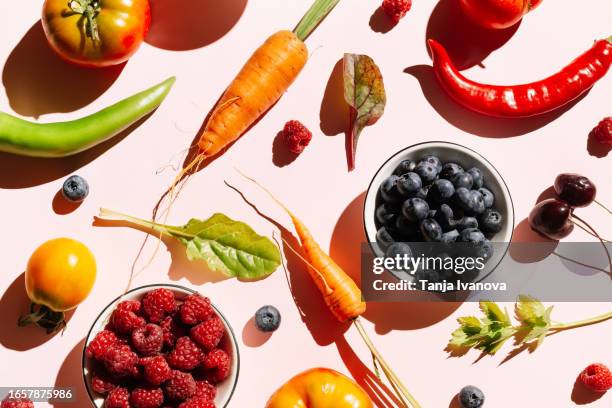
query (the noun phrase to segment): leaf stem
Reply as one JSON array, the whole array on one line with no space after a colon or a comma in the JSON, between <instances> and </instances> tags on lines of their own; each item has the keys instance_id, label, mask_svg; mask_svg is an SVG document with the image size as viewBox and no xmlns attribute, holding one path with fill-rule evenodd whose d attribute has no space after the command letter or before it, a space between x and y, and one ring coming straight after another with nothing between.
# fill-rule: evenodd
<instances>
[{"instance_id":1,"label":"leaf stem","mask_svg":"<svg viewBox=\"0 0 612 408\"><path fill-rule=\"evenodd\" d=\"M304 16L293 31L301 41L305 41L308 37L339 2L341 0L316 0Z\"/></svg>"},{"instance_id":2,"label":"leaf stem","mask_svg":"<svg viewBox=\"0 0 612 408\"><path fill-rule=\"evenodd\" d=\"M193 235L185 233L176 228L150 221L142 219L104 208L101 208L98 217L99 219L109 221L123 221L148 229L161 233L163 235L170 237L174 237L178 236L186 238L193 238Z\"/></svg>"},{"instance_id":3,"label":"leaf stem","mask_svg":"<svg viewBox=\"0 0 612 408\"><path fill-rule=\"evenodd\" d=\"M603 322L612 319L612 312L610 312L591 318L563 324L562 323L554 324L550 327L550 331L557 331L571 329L586 326Z\"/></svg>"},{"instance_id":4,"label":"leaf stem","mask_svg":"<svg viewBox=\"0 0 612 408\"><path fill-rule=\"evenodd\" d=\"M409 405L407 406L414 408L422 408L410 393L388 364L380 353L376 348L363 327L358 317L353 322L359 333L362 338L376 360L380 365L383 371L389 380L393 389L397 391L398 387L401 401L407 400Z\"/></svg>"}]
</instances>

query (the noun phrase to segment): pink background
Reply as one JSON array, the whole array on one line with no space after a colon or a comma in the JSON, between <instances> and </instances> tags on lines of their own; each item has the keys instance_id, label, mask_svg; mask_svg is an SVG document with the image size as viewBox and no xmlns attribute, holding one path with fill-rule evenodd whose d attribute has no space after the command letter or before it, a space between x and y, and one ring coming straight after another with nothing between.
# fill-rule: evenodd
<instances>
[{"instance_id":1,"label":"pink background","mask_svg":"<svg viewBox=\"0 0 612 408\"><path fill-rule=\"evenodd\" d=\"M434 1L416 1L410 14L388 33L383 15L375 12L379 2L343 1L307 42L312 56L300 78L272 111L222 157L192 179L175 205L170 221L177 224L218 211L249 223L262 234L271 234L274 228L222 182L226 179L241 187L263 212L289 227L289 220L270 200L240 179L232 169L236 165L267 184L302 218L322 245L347 270L358 271L358 245L363 239L361 216L363 194L373 173L387 157L405 146L433 139L461 143L485 155L504 176L512 193L517 215L517 239L533 239L523 221L537 198L559 172L572 171L588 175L600 187L599 200L612 204L610 156L598 158L587 150L587 133L602 117L609 115L612 81L606 77L582 100L563 112L515 122L502 122L474 115L449 102L432 81L424 34L446 41L457 61L468 67L481 60L486 69L473 65L466 74L476 80L513 83L541 78L565 65L599 38L610 35L610 1L547 0L515 29L491 37L467 29L461 15L453 15L452 0L442 0L434 7ZM83 338L100 309L121 292L143 234L135 230L92 227L93 217L101 206L145 217L175 174L167 165L177 165L210 108L254 48L276 29L293 28L311 0L223 1L193 0L191 8L169 0L153 0L156 10L149 42L122 68L88 72L62 63L48 50L38 21L41 1L0 2L0 61L3 65L0 109L46 122L79 117L175 74L179 80L161 108L127 137L66 160L31 160L0 154L0 193L3 248L0 260L0 386L75 386L82 398L69 406L86 407L79 365ZM512 348L509 343L497 356L478 360L478 352L450 359L444 348L458 316L475 313L477 304L371 304L365 316L367 329L400 376L424 407L453 407L452 396L468 382L484 389L489 407L534 406L571 407L575 376L588 364L597 360L612 366L610 348L611 322L555 335L533 354L523 352L504 362ZM242 368L232 407L262 407L270 394L292 375L312 366L327 366L361 378L370 357L355 331L334 324L302 267L293 259L290 278L303 318L295 304L282 269L263 281L248 284L232 280L214 283L199 265L187 265L179 249L169 253L163 247L150 268L136 278L135 285L168 282L194 287L215 301L233 324L241 346ZM61 235L85 241L98 258L99 276L91 296L78 308L64 334L49 339L36 328L18 329L14 321L26 308L22 273L30 254L41 242ZM337 102L332 69L345 51L372 55L384 74L388 96L388 110L377 125L366 130L359 143L356 171L347 174L344 147L344 114ZM287 160L283 147L274 143L275 136L287 119L299 119L312 129L315 137L308 149L289 166L276 167ZM91 195L74 213L55 196L64 177L76 171L90 182ZM250 320L256 308L271 302L283 312L282 327L267 340L256 333ZM609 311L610 303L559 303L552 316L565 322ZM609 216L595 207L579 211L606 236L612 236ZM603 395L592 407L610 407L611 395ZM593 398L578 388L573 398L583 402ZM570 239L588 240L579 230ZM590 147L594 155L606 153Z\"/></svg>"}]
</instances>

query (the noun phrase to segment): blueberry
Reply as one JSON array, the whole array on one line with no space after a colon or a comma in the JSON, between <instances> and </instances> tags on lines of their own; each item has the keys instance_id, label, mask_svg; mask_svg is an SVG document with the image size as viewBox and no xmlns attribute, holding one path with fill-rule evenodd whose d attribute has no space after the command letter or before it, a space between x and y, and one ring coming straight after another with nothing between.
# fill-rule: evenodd
<instances>
[{"instance_id":1,"label":"blueberry","mask_svg":"<svg viewBox=\"0 0 612 408\"><path fill-rule=\"evenodd\" d=\"M458 164L450 162L443 165L442 170L440 174L440 178L451 180L453 179L455 175L459 174L464 172L464 169Z\"/></svg>"},{"instance_id":2,"label":"blueberry","mask_svg":"<svg viewBox=\"0 0 612 408\"><path fill-rule=\"evenodd\" d=\"M422 181L418 174L413 172L409 172L404 174L398 179L396 183L398 192L405 197L411 197L415 195L419 192L422 187Z\"/></svg>"},{"instance_id":3,"label":"blueberry","mask_svg":"<svg viewBox=\"0 0 612 408\"><path fill-rule=\"evenodd\" d=\"M484 232L493 233L497 233L502 230L503 224L503 217L499 212L495 210L487 209L482 214L479 219L479 224L481 228Z\"/></svg>"},{"instance_id":4,"label":"blueberry","mask_svg":"<svg viewBox=\"0 0 612 408\"><path fill-rule=\"evenodd\" d=\"M484 243L486 239L483 233L479 230L475 228L468 228L461 231L460 237L460 241L472 244L480 245Z\"/></svg>"},{"instance_id":5,"label":"blueberry","mask_svg":"<svg viewBox=\"0 0 612 408\"><path fill-rule=\"evenodd\" d=\"M378 226L387 226L394 225L396 219L400 211L399 207L387 203L383 203L376 208L375 213L375 219Z\"/></svg>"},{"instance_id":6,"label":"blueberry","mask_svg":"<svg viewBox=\"0 0 612 408\"><path fill-rule=\"evenodd\" d=\"M458 187L455 192L455 196L453 198L455 204L460 208L467 211L470 211L471 192L468 188L462 187Z\"/></svg>"},{"instance_id":7,"label":"blueberry","mask_svg":"<svg viewBox=\"0 0 612 408\"><path fill-rule=\"evenodd\" d=\"M463 172L463 173L456 174L451 181L456 189L463 188L465 188L469 190L472 188L473 184L473 179L471 174L467 172Z\"/></svg>"},{"instance_id":8,"label":"blueberry","mask_svg":"<svg viewBox=\"0 0 612 408\"><path fill-rule=\"evenodd\" d=\"M385 252L385 256L390 258L394 258L398 255L402 256L406 255L411 258L413 255L411 247L407 244L402 242L397 242L390 245Z\"/></svg>"},{"instance_id":9,"label":"blueberry","mask_svg":"<svg viewBox=\"0 0 612 408\"><path fill-rule=\"evenodd\" d=\"M476 218L467 216L461 218L456 224L457 229L460 231L470 228L478 228L479 224Z\"/></svg>"},{"instance_id":10,"label":"blueberry","mask_svg":"<svg viewBox=\"0 0 612 408\"><path fill-rule=\"evenodd\" d=\"M426 219L420 222L420 229L422 234L426 241L439 241L442 235L442 229L438 222L433 219Z\"/></svg>"},{"instance_id":11,"label":"blueberry","mask_svg":"<svg viewBox=\"0 0 612 408\"><path fill-rule=\"evenodd\" d=\"M436 214L437 214L437 210L434 209L430 209L429 213L428 214L427 218L435 218Z\"/></svg>"},{"instance_id":12,"label":"blueberry","mask_svg":"<svg viewBox=\"0 0 612 408\"><path fill-rule=\"evenodd\" d=\"M280 313L276 307L268 305L260 308L255 314L255 322L258 329L264 332L271 332L275 331L279 328L281 321L281 317Z\"/></svg>"},{"instance_id":13,"label":"blueberry","mask_svg":"<svg viewBox=\"0 0 612 408\"><path fill-rule=\"evenodd\" d=\"M415 273L415 279L418 281L438 282L440 281L440 277L438 271L431 269L432 270L419 268Z\"/></svg>"},{"instance_id":14,"label":"blueberry","mask_svg":"<svg viewBox=\"0 0 612 408\"><path fill-rule=\"evenodd\" d=\"M421 178L424 184L428 184L434 181L437 177L438 173L434 164L428 162L422 161L418 163L415 169L415 173L417 173Z\"/></svg>"},{"instance_id":15,"label":"blueberry","mask_svg":"<svg viewBox=\"0 0 612 408\"><path fill-rule=\"evenodd\" d=\"M485 208L491 208L494 204L494 198L495 198L492 192L486 188L482 187L477 190L483 195L484 202L485 204Z\"/></svg>"},{"instance_id":16,"label":"blueberry","mask_svg":"<svg viewBox=\"0 0 612 408\"><path fill-rule=\"evenodd\" d=\"M476 257L480 257L484 259L485 263L492 258L492 257L494 253L494 248L492 244L489 240L486 240L476 248Z\"/></svg>"},{"instance_id":17,"label":"blueberry","mask_svg":"<svg viewBox=\"0 0 612 408\"><path fill-rule=\"evenodd\" d=\"M404 174L409 172L413 172L416 166L416 164L413 160L406 159L399 163L399 164L395 169L393 173L395 175L400 176Z\"/></svg>"},{"instance_id":18,"label":"blueberry","mask_svg":"<svg viewBox=\"0 0 612 408\"><path fill-rule=\"evenodd\" d=\"M384 248L391 244L395 241L392 235L387 228L388 227L382 227L377 231L376 235L376 239L377 243L381 245Z\"/></svg>"},{"instance_id":19,"label":"blueberry","mask_svg":"<svg viewBox=\"0 0 612 408\"><path fill-rule=\"evenodd\" d=\"M458 398L462 408L479 408L483 406L485 399L484 393L478 388L474 386L469 385L462 388L458 396Z\"/></svg>"},{"instance_id":20,"label":"blueberry","mask_svg":"<svg viewBox=\"0 0 612 408\"><path fill-rule=\"evenodd\" d=\"M401 195L397 189L397 181L399 180L399 176L392 175L383 180L380 186L380 194L383 200L388 203L398 203L402 201Z\"/></svg>"},{"instance_id":21,"label":"blueberry","mask_svg":"<svg viewBox=\"0 0 612 408\"><path fill-rule=\"evenodd\" d=\"M483 195L479 192L473 189L470 193L470 206L469 210L474 213L476 214L480 214L484 212L485 210L485 206L484 199Z\"/></svg>"},{"instance_id":22,"label":"blueberry","mask_svg":"<svg viewBox=\"0 0 612 408\"><path fill-rule=\"evenodd\" d=\"M77 175L71 175L63 184L62 189L62 193L63 197L69 201L74 202L81 202L86 198L89 193L89 186L86 180L81 177Z\"/></svg>"},{"instance_id":23,"label":"blueberry","mask_svg":"<svg viewBox=\"0 0 612 408\"><path fill-rule=\"evenodd\" d=\"M396 221L396 230L400 239L406 242L417 242L421 240L421 237L419 228L419 224L411 221L402 215L399 215Z\"/></svg>"},{"instance_id":24,"label":"blueberry","mask_svg":"<svg viewBox=\"0 0 612 408\"><path fill-rule=\"evenodd\" d=\"M442 163L438 157L433 155L428 155L422 158L421 162L425 162L430 164L434 166L436 171L436 175L440 173L443 167Z\"/></svg>"},{"instance_id":25,"label":"blueberry","mask_svg":"<svg viewBox=\"0 0 612 408\"><path fill-rule=\"evenodd\" d=\"M444 231L449 231L447 230L453 229L456 222L453 219L454 214L452 208L446 204L442 204L436 213L435 217L436 221L440 224Z\"/></svg>"},{"instance_id":26,"label":"blueberry","mask_svg":"<svg viewBox=\"0 0 612 408\"><path fill-rule=\"evenodd\" d=\"M433 183L428 195L434 202L441 203L446 201L452 197L455 193L455 189L452 183L445 179L438 179Z\"/></svg>"},{"instance_id":27,"label":"blueberry","mask_svg":"<svg viewBox=\"0 0 612 408\"><path fill-rule=\"evenodd\" d=\"M457 241L460 235L458 231L455 229L450 231L443 233L440 239L440 242L445 243L452 243Z\"/></svg>"},{"instance_id":28,"label":"blueberry","mask_svg":"<svg viewBox=\"0 0 612 408\"><path fill-rule=\"evenodd\" d=\"M426 200L428 195L428 193L431 187L431 184L424 186L415 196L416 198L420 198L424 200Z\"/></svg>"},{"instance_id":29,"label":"blueberry","mask_svg":"<svg viewBox=\"0 0 612 408\"><path fill-rule=\"evenodd\" d=\"M412 198L405 201L402 207L402 213L409 221L416 222L427 218L429 211L429 207L428 203L424 200L419 198Z\"/></svg>"},{"instance_id":30,"label":"blueberry","mask_svg":"<svg viewBox=\"0 0 612 408\"><path fill-rule=\"evenodd\" d=\"M484 182L484 177L481 170L476 167L472 167L474 168L470 168L467 172L472 176L473 182L473 187L474 189L478 189L482 187Z\"/></svg>"}]
</instances>

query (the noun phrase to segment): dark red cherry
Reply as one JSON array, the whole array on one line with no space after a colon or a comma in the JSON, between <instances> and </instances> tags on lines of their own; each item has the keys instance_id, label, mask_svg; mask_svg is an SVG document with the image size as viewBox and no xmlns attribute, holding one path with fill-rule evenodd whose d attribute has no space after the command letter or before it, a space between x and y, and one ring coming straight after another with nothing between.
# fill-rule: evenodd
<instances>
[{"instance_id":1,"label":"dark red cherry","mask_svg":"<svg viewBox=\"0 0 612 408\"><path fill-rule=\"evenodd\" d=\"M569 204L574 207L584 207L589 205L595 200L596 194L596 186L586 177L576 174L568 173L564 173L557 176L554 184L554 188L558 196Z\"/></svg>"},{"instance_id":2,"label":"dark red cherry","mask_svg":"<svg viewBox=\"0 0 612 408\"><path fill-rule=\"evenodd\" d=\"M572 207L567 203L555 198L551 198L538 203L531 212L528 219L531 228L544 236L554 240L559 240L567 236L573 231L574 225L570 218L572 211Z\"/></svg>"}]
</instances>

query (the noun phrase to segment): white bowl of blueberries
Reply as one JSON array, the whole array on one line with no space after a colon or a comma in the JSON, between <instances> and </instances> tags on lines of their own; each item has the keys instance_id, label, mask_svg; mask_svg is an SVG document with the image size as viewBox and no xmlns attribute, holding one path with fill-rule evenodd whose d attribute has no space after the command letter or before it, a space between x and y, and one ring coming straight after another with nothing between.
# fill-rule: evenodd
<instances>
[{"instance_id":1,"label":"white bowl of blueberries","mask_svg":"<svg viewBox=\"0 0 612 408\"><path fill-rule=\"evenodd\" d=\"M416 256L414 248L435 247L437 252L444 248L443 258L452 254L453 248L476 248L486 261L486 267L474 274L466 274L463 278L472 281L482 280L497 266L507 251L514 230L514 209L509 190L502 177L492 164L479 154L461 145L445 142L427 142L408 147L395 154L384 163L373 178L366 195L364 209L364 223L367 237L375 256L385 256L390 257L407 252L411 256ZM436 280L451 278L434 271L424 270L425 279ZM403 271L389 270L400 279L414 279L414 274L407 274Z\"/></svg>"}]
</instances>

